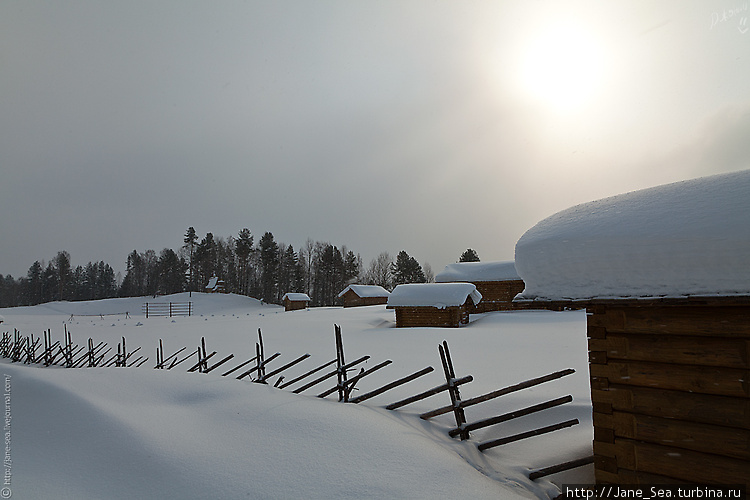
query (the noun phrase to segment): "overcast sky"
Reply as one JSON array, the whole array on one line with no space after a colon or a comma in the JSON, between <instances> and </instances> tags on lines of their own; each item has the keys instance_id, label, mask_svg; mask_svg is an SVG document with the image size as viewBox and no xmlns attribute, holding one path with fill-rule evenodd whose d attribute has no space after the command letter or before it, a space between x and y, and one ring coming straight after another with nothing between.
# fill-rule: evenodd
<instances>
[{"instance_id":1,"label":"overcast sky","mask_svg":"<svg viewBox=\"0 0 750 500\"><path fill-rule=\"evenodd\" d=\"M437 272L473 247L482 260L513 260L516 240L539 220L575 204L654 185L750 167L750 29L748 1L649 1L577 2L404 0L107 1L5 0L0 3L0 274L22 277L35 260L50 261L61 249L70 252L73 266L101 260L124 272L128 252L180 247L187 227L226 238L248 227L258 240L266 230L297 249L309 238L349 247L368 262L383 250L395 255L402 249Z\"/></svg>"}]
</instances>

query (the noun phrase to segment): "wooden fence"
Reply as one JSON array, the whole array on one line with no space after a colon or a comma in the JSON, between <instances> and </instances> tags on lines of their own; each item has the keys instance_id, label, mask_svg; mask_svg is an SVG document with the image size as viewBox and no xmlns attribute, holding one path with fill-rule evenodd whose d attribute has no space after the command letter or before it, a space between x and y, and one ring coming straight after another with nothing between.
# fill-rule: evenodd
<instances>
[{"instance_id":1,"label":"wooden fence","mask_svg":"<svg viewBox=\"0 0 750 500\"><path fill-rule=\"evenodd\" d=\"M153 316L162 316L166 317L179 316L191 316L193 313L192 302L181 302L173 303L175 302L163 303L147 303L149 302L143 304L142 308L146 318Z\"/></svg>"},{"instance_id":2,"label":"wooden fence","mask_svg":"<svg viewBox=\"0 0 750 500\"><path fill-rule=\"evenodd\" d=\"M226 371L220 376L234 375L237 380L247 379L255 383L269 384L272 377L278 376L273 386L282 389L292 386L333 365L332 370L292 390L296 395L335 377L336 384L317 395L320 399L336 393L340 402L357 404L415 380L434 371L432 365L356 397L350 397L356 386L366 376L391 364L392 360L385 360L367 369L362 368L352 377L348 373L371 357L366 355L349 362L345 360L342 332L339 325L335 325L336 358L316 367L285 383L283 372L309 358L310 354L304 354L276 369L269 369L269 364L282 354L278 352L266 357L262 334L259 328L254 356ZM449 436L469 440L471 431L495 425L572 402L572 396L568 395L486 419L468 423L465 408L572 374L574 370L566 369L509 386L470 399L463 399L458 387L473 381L472 375L458 377L455 371L448 344L445 340L438 348L445 383L384 407L390 411L444 392L450 395L450 404L419 415L424 421L445 413L453 413L457 427L448 431ZM128 352L124 336L115 348L103 342L96 344L89 337L87 345L77 346L65 326L63 341L52 342L51 331L45 331L42 339L34 336L24 337L16 330L13 335L6 331L0 340L0 356L28 364L56 365L67 368L102 367L141 367L149 357L135 357L141 347ZM207 350L205 336L196 349L185 355L186 346L166 356L161 338L156 351L155 369L171 369L192 358L194 362L187 371L207 374L235 358L233 353L212 364L209 363L218 352ZM577 418L560 423L475 444L482 451L566 428L578 424ZM532 480L565 470L592 463L593 456L532 471L529 476ZM176 315L181 311L191 312L190 302L179 308L174 304L147 304L143 307L147 315Z\"/></svg>"}]
</instances>

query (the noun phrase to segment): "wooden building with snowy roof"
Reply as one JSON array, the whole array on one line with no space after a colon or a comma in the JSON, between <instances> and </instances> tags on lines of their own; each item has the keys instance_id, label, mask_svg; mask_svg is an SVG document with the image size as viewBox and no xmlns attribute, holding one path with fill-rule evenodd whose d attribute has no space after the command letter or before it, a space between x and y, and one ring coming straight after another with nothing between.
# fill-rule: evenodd
<instances>
[{"instance_id":1,"label":"wooden building with snowy roof","mask_svg":"<svg viewBox=\"0 0 750 500\"><path fill-rule=\"evenodd\" d=\"M481 313L491 311L511 310L520 307L513 304L513 298L524 290L524 282L517 273L514 261L499 261L495 262L467 262L448 264L443 271L437 274L435 281L440 283L461 282L473 283L482 296L481 303L472 306L472 313Z\"/></svg>"},{"instance_id":2,"label":"wooden building with snowy roof","mask_svg":"<svg viewBox=\"0 0 750 500\"><path fill-rule=\"evenodd\" d=\"M397 285L388 298L387 309L395 309L396 327L458 327L469 322L469 315L472 307L482 301L482 295L472 283L417 283Z\"/></svg>"},{"instance_id":3,"label":"wooden building with snowy roof","mask_svg":"<svg viewBox=\"0 0 750 500\"><path fill-rule=\"evenodd\" d=\"M205 293L226 293L224 280L220 280L218 277L214 276L209 279L209 280L205 289Z\"/></svg>"},{"instance_id":4,"label":"wooden building with snowy roof","mask_svg":"<svg viewBox=\"0 0 750 500\"><path fill-rule=\"evenodd\" d=\"M285 308L285 311L289 311L305 309L307 308L311 300L307 294L303 293L286 293L282 298L282 302Z\"/></svg>"},{"instance_id":5,"label":"wooden building with snowy roof","mask_svg":"<svg viewBox=\"0 0 750 500\"><path fill-rule=\"evenodd\" d=\"M591 394L593 409L595 479L600 484L635 484L660 483L727 484L747 483L750 477L750 170L655 187L576 206L545 219L525 233L516 245L516 266L527 287L517 299L536 304L572 304L586 307Z\"/></svg>"},{"instance_id":6,"label":"wooden building with snowy roof","mask_svg":"<svg viewBox=\"0 0 750 500\"><path fill-rule=\"evenodd\" d=\"M386 304L390 293L383 287L375 285L349 285L343 291L338 294L338 298L343 301L343 308L374 305Z\"/></svg>"}]
</instances>

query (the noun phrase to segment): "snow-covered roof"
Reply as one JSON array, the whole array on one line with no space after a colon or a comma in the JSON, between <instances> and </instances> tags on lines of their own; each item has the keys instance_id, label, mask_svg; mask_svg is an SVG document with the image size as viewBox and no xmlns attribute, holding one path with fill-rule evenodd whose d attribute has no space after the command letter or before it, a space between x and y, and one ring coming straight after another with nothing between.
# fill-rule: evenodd
<instances>
[{"instance_id":1,"label":"snow-covered roof","mask_svg":"<svg viewBox=\"0 0 750 500\"><path fill-rule=\"evenodd\" d=\"M693 295L733 296L750 294L750 170L685 181L632 192L572 207L539 222L522 236L516 246L516 267L526 287L517 299L561 300L574 299L642 297L681 297Z\"/></svg>"},{"instance_id":2,"label":"snow-covered roof","mask_svg":"<svg viewBox=\"0 0 750 500\"><path fill-rule=\"evenodd\" d=\"M287 293L282 297L282 301L287 299L293 302L306 301L310 302L309 301L311 300L309 296L307 294L303 293Z\"/></svg>"},{"instance_id":3,"label":"snow-covered roof","mask_svg":"<svg viewBox=\"0 0 750 500\"><path fill-rule=\"evenodd\" d=\"M447 265L444 270L436 275L435 282L467 282L520 280L513 261L499 261L497 262L469 262L455 263Z\"/></svg>"},{"instance_id":4,"label":"snow-covered roof","mask_svg":"<svg viewBox=\"0 0 750 500\"><path fill-rule=\"evenodd\" d=\"M354 292L358 296L362 298L369 297L387 297L391 294L386 289L380 286L376 285L349 285L341 292L338 295L339 299L350 290Z\"/></svg>"},{"instance_id":5,"label":"snow-covered roof","mask_svg":"<svg viewBox=\"0 0 750 500\"><path fill-rule=\"evenodd\" d=\"M215 276L210 278L206 287L208 289L212 289L216 287L218 279L219 278Z\"/></svg>"},{"instance_id":6,"label":"snow-covered roof","mask_svg":"<svg viewBox=\"0 0 750 500\"><path fill-rule=\"evenodd\" d=\"M397 285L388 298L387 307L396 306L414 307L427 306L441 308L463 305L469 296L476 305L482 298L481 293L477 291L476 286L470 283L416 283Z\"/></svg>"}]
</instances>

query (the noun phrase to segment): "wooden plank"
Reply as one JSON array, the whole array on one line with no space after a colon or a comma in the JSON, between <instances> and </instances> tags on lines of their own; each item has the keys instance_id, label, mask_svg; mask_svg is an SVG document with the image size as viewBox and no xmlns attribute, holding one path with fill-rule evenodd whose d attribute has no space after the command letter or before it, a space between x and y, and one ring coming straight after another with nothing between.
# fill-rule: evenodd
<instances>
[{"instance_id":1,"label":"wooden plank","mask_svg":"<svg viewBox=\"0 0 750 500\"><path fill-rule=\"evenodd\" d=\"M505 422L514 419L568 403L574 399L569 395L564 397L559 398L538 404L497 416L470 423L465 425L460 428L454 428L449 431L449 436L454 437L463 432L470 432L475 430Z\"/></svg>"},{"instance_id":2,"label":"wooden plank","mask_svg":"<svg viewBox=\"0 0 750 500\"><path fill-rule=\"evenodd\" d=\"M707 336L750 338L750 306L707 306L693 305L687 306L646 307L625 307L609 306L602 308L600 312L588 316L588 326L605 327L609 333L680 334Z\"/></svg>"},{"instance_id":3,"label":"wooden plank","mask_svg":"<svg viewBox=\"0 0 750 500\"><path fill-rule=\"evenodd\" d=\"M507 437L479 443L478 448L480 451L484 451L488 449L506 444L520 440L544 434L569 427L576 425L579 423L578 419L571 419L561 423L547 426Z\"/></svg>"},{"instance_id":4,"label":"wooden plank","mask_svg":"<svg viewBox=\"0 0 750 500\"><path fill-rule=\"evenodd\" d=\"M750 368L750 340L746 339L717 337L713 338L694 336L673 336L632 334L608 334L605 339L590 339L588 343L590 354L605 352L604 363L608 359L634 360L706 366L719 366L733 368Z\"/></svg>"},{"instance_id":5,"label":"wooden plank","mask_svg":"<svg viewBox=\"0 0 750 500\"><path fill-rule=\"evenodd\" d=\"M635 362L610 362L606 364L590 364L590 376L607 378L610 384L616 383L620 384L688 391L705 394L712 394L747 398L750 397L750 370L715 367L692 366L661 363Z\"/></svg>"},{"instance_id":6,"label":"wooden plank","mask_svg":"<svg viewBox=\"0 0 750 500\"><path fill-rule=\"evenodd\" d=\"M297 382L302 380L307 377L335 363L337 359L333 359L327 363L323 364L285 383L280 385L279 388L282 389Z\"/></svg>"},{"instance_id":7,"label":"wooden plank","mask_svg":"<svg viewBox=\"0 0 750 500\"><path fill-rule=\"evenodd\" d=\"M704 452L724 456L750 460L750 430L725 427L643 415L638 415L617 411L608 417L617 438L621 437L679 448ZM595 415L595 426L606 424L601 419L597 422Z\"/></svg>"},{"instance_id":8,"label":"wooden plank","mask_svg":"<svg viewBox=\"0 0 750 500\"><path fill-rule=\"evenodd\" d=\"M591 394L593 404L610 404L613 409L646 415L657 416L746 429L750 429L750 400L743 398L737 398L641 387L618 385L611 385L605 390L592 389Z\"/></svg>"},{"instance_id":9,"label":"wooden plank","mask_svg":"<svg viewBox=\"0 0 750 500\"><path fill-rule=\"evenodd\" d=\"M399 401L386 406L386 409L390 410L394 410L401 407L440 393L448 390L449 388L448 384L443 384L411 397ZM473 376L471 375L455 380L455 385L461 385L473 381Z\"/></svg>"},{"instance_id":10,"label":"wooden plank","mask_svg":"<svg viewBox=\"0 0 750 500\"><path fill-rule=\"evenodd\" d=\"M736 484L750 477L750 462L742 460L689 450L626 439L617 439L615 443L617 450L617 462L620 469L626 469L639 473L656 474L693 483L718 484Z\"/></svg>"},{"instance_id":11,"label":"wooden plank","mask_svg":"<svg viewBox=\"0 0 750 500\"><path fill-rule=\"evenodd\" d=\"M476 397L461 401L460 406L464 408L487 401L521 390L528 388L569 375L575 373L575 369L565 369L540 377L535 378L494 391ZM446 406L424 413L419 416L423 419L428 419L452 411L452 406Z\"/></svg>"},{"instance_id":12,"label":"wooden plank","mask_svg":"<svg viewBox=\"0 0 750 500\"><path fill-rule=\"evenodd\" d=\"M426 368L390 383L367 393L351 399L348 402L356 404L381 394L389 390L414 380L433 371L434 370L432 366L425 367Z\"/></svg>"},{"instance_id":13,"label":"wooden plank","mask_svg":"<svg viewBox=\"0 0 750 500\"><path fill-rule=\"evenodd\" d=\"M292 391L293 393L298 394L316 385L333 376L337 375L338 370L334 370L300 387ZM344 368L347 369L357 365L369 359L370 357L369 355L365 355L358 359L345 365Z\"/></svg>"},{"instance_id":14,"label":"wooden plank","mask_svg":"<svg viewBox=\"0 0 750 500\"><path fill-rule=\"evenodd\" d=\"M529 479L533 480L553 474L584 466L594 462L594 457L592 456L562 463L557 465L544 468L534 471L529 474Z\"/></svg>"}]
</instances>

